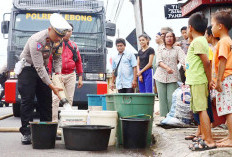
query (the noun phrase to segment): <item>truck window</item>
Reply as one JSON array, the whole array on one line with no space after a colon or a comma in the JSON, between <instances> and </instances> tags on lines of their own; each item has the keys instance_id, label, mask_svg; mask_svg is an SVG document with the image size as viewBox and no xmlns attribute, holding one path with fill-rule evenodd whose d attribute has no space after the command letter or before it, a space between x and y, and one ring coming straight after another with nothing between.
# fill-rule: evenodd
<instances>
[{"instance_id":1,"label":"truck window","mask_svg":"<svg viewBox=\"0 0 232 157\"><path fill-rule=\"evenodd\" d=\"M89 52L98 53L102 52L103 47L103 28L101 20L102 20L101 16L96 16L81 14L62 14L67 21L73 24L74 28L73 33L71 40L73 40L77 43L79 48L81 52ZM13 38L14 42L12 42L18 49L22 49L26 43L29 37L36 32L46 29L49 27L49 19L51 15L51 13L25 13L21 14L16 14L15 18L15 22L13 32Z\"/></svg>"}]
</instances>

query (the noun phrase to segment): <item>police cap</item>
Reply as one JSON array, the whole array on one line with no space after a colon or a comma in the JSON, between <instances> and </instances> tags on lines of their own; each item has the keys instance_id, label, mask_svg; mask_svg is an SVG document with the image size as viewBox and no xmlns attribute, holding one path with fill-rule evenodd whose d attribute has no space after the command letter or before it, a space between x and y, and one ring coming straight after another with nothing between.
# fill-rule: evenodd
<instances>
[{"instance_id":1,"label":"police cap","mask_svg":"<svg viewBox=\"0 0 232 157\"><path fill-rule=\"evenodd\" d=\"M57 13L53 13L50 17L50 23L52 27L59 36L65 36L67 31L70 30L72 30L72 28L69 24L62 16L63 15L61 15Z\"/></svg>"}]
</instances>

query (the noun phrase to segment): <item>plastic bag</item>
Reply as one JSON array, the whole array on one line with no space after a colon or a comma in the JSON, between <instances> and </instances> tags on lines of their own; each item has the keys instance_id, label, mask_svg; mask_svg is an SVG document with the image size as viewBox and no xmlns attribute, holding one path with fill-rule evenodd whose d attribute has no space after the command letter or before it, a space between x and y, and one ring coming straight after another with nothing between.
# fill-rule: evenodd
<instances>
[{"instance_id":1,"label":"plastic bag","mask_svg":"<svg viewBox=\"0 0 232 157\"><path fill-rule=\"evenodd\" d=\"M178 88L173 92L172 99L172 106L170 111L167 115L167 116L161 123L161 124L172 125L181 125L190 124L192 121L192 112L190 108L190 103L191 97L190 90L189 86L182 85L182 86Z\"/></svg>"}]
</instances>

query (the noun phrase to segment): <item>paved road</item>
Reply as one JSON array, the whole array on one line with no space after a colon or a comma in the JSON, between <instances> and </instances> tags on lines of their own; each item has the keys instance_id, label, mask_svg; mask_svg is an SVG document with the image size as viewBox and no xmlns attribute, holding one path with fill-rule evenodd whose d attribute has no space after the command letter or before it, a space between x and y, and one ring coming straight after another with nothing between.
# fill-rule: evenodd
<instances>
[{"instance_id":1,"label":"paved road","mask_svg":"<svg viewBox=\"0 0 232 157\"><path fill-rule=\"evenodd\" d=\"M17 132L11 133L7 132L0 132L0 156L3 157L48 157L46 156L53 157L57 157L61 156L70 157L127 157L131 156L134 157L153 156L151 151L149 149L141 150L127 150L120 148L112 147L108 147L107 151L94 152L86 151L77 151L69 150L65 149L65 145L60 141L56 141L55 149L45 150L37 150L32 148L32 145L21 145L21 140L20 142L21 134ZM3 120L0 120L0 128L3 127L20 127L20 118L15 117L11 117ZM4 108L0 108L0 116L1 116L12 113L12 111L11 107L2 107Z\"/></svg>"},{"instance_id":2,"label":"paved road","mask_svg":"<svg viewBox=\"0 0 232 157\"><path fill-rule=\"evenodd\" d=\"M48 157L57 157L61 156L70 157L142 157L146 156L155 157L200 157L209 157L207 156L216 157L232 157L232 148L219 148L212 150L200 152L193 152L188 149L188 145L192 142L184 140L185 136L196 132L196 128L167 129L167 130L156 126L155 124L159 123L161 119L159 116L154 116L153 134L156 140L156 145L150 149L140 150L126 150L122 148L108 147L107 151L94 152L80 151L66 150L65 145L60 142L62 141L56 141L55 149L45 150L39 150L33 149L31 145L21 145L20 139L22 134L18 133L8 133L0 132L0 157ZM11 117L4 120L0 120L0 127L20 127L20 118ZM211 129L215 138L217 134L223 137L220 135L226 136L227 130L219 128ZM7 108L0 108L0 116L12 113L12 109L9 107ZM156 102L155 107L157 109L158 102Z\"/></svg>"}]
</instances>

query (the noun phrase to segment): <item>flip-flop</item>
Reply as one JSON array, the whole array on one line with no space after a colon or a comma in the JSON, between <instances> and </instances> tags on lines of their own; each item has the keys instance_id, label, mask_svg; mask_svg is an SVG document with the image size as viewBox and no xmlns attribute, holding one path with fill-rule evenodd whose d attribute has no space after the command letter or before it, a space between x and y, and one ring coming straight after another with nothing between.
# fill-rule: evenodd
<instances>
[{"instance_id":1,"label":"flip-flop","mask_svg":"<svg viewBox=\"0 0 232 157\"><path fill-rule=\"evenodd\" d=\"M197 136L193 134L185 136L185 140L192 140Z\"/></svg>"},{"instance_id":2,"label":"flip-flop","mask_svg":"<svg viewBox=\"0 0 232 157\"><path fill-rule=\"evenodd\" d=\"M211 147L210 147L206 144L204 140L200 140L199 143L194 143L192 147L189 147L189 149L191 149L193 151L201 151L213 149L217 148L217 146L216 145ZM201 148L200 146L201 144Z\"/></svg>"}]
</instances>

